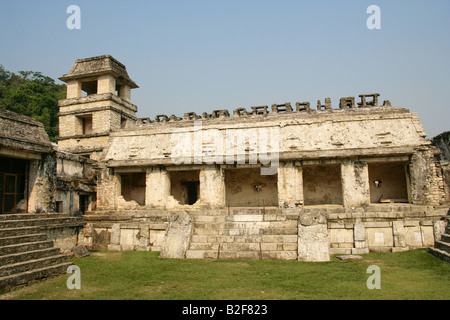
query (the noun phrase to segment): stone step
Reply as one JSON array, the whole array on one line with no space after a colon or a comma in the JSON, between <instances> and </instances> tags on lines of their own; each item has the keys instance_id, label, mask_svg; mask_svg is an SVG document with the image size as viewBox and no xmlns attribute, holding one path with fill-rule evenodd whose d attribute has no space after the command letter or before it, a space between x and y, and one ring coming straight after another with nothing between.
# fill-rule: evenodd
<instances>
[{"instance_id":1,"label":"stone step","mask_svg":"<svg viewBox=\"0 0 450 320\"><path fill-rule=\"evenodd\" d=\"M37 219L40 218L63 218L68 216L66 214L58 213L46 213L42 214L34 213L22 213L18 214L0 214L0 221L13 220Z\"/></svg>"},{"instance_id":2,"label":"stone step","mask_svg":"<svg viewBox=\"0 0 450 320\"><path fill-rule=\"evenodd\" d=\"M33 260L16 263L8 265L0 266L0 277L3 277L20 273L28 271L32 271L34 269L42 268L66 262L67 256L60 254L53 256L35 259Z\"/></svg>"},{"instance_id":3,"label":"stone step","mask_svg":"<svg viewBox=\"0 0 450 320\"><path fill-rule=\"evenodd\" d=\"M297 234L293 235L266 235L244 236L234 236L212 235L193 235L191 241L193 243L260 243L297 243L298 241Z\"/></svg>"},{"instance_id":4,"label":"stone step","mask_svg":"<svg viewBox=\"0 0 450 320\"><path fill-rule=\"evenodd\" d=\"M31 234L36 234L41 232L41 227L39 226L33 226L29 227L11 228L0 229L0 238L7 237L8 237Z\"/></svg>"},{"instance_id":5,"label":"stone step","mask_svg":"<svg viewBox=\"0 0 450 320\"><path fill-rule=\"evenodd\" d=\"M71 217L67 217L47 218L23 219L19 220L20 219L12 220L4 220L0 221L0 229L5 229L16 228L36 226L45 226L63 224L74 223L81 222L80 218Z\"/></svg>"},{"instance_id":6,"label":"stone step","mask_svg":"<svg viewBox=\"0 0 450 320\"><path fill-rule=\"evenodd\" d=\"M55 247L50 247L52 248L47 248L24 252L16 253L0 256L0 265L4 265L2 266L18 263L37 259L42 258L58 255L61 251Z\"/></svg>"},{"instance_id":7,"label":"stone step","mask_svg":"<svg viewBox=\"0 0 450 320\"><path fill-rule=\"evenodd\" d=\"M194 223L199 223L203 222L208 223L220 222L222 223L226 221L227 216L219 215L191 215L191 218Z\"/></svg>"},{"instance_id":8,"label":"stone step","mask_svg":"<svg viewBox=\"0 0 450 320\"><path fill-rule=\"evenodd\" d=\"M250 208L248 207L231 207L224 209L208 209L202 210L188 211L191 216L199 215L212 216L221 216L242 215L265 215L282 214L282 210L276 207L265 207L267 208L259 207Z\"/></svg>"},{"instance_id":9,"label":"stone step","mask_svg":"<svg viewBox=\"0 0 450 320\"><path fill-rule=\"evenodd\" d=\"M8 237L0 238L0 246L5 246L17 244L18 244L41 241L45 241L47 240L47 236L48 235L39 233L40 234L35 234L23 235Z\"/></svg>"},{"instance_id":10,"label":"stone step","mask_svg":"<svg viewBox=\"0 0 450 320\"><path fill-rule=\"evenodd\" d=\"M33 270L15 274L10 276L0 277L0 294L8 291L19 286L24 285L33 281L54 276L63 274L67 272L67 267L73 264L70 262L64 262L50 266L39 268Z\"/></svg>"},{"instance_id":11,"label":"stone step","mask_svg":"<svg viewBox=\"0 0 450 320\"><path fill-rule=\"evenodd\" d=\"M264 221L264 215L262 214L249 214L245 213L247 214L235 214L227 216L226 219L227 221L236 222L236 221L243 222L260 222Z\"/></svg>"},{"instance_id":12,"label":"stone step","mask_svg":"<svg viewBox=\"0 0 450 320\"><path fill-rule=\"evenodd\" d=\"M282 211L277 207L256 207L252 208L246 207L230 207L229 210L227 208L227 213L229 212L230 215L249 215L258 214L256 215L263 214L272 214L279 213Z\"/></svg>"},{"instance_id":13,"label":"stone step","mask_svg":"<svg viewBox=\"0 0 450 320\"><path fill-rule=\"evenodd\" d=\"M284 221L239 221L217 222L203 222L205 221L199 222L194 222L194 227L198 229L214 230L225 229L257 229L280 228L297 228L297 221L291 220Z\"/></svg>"},{"instance_id":14,"label":"stone step","mask_svg":"<svg viewBox=\"0 0 450 320\"><path fill-rule=\"evenodd\" d=\"M262 228L266 229L273 228L293 228L297 229L298 225L297 221L289 220L285 221L260 221L256 222L246 221L241 221L227 222L223 224L223 227L227 229L249 229Z\"/></svg>"},{"instance_id":15,"label":"stone step","mask_svg":"<svg viewBox=\"0 0 450 320\"><path fill-rule=\"evenodd\" d=\"M441 241L435 241L435 248L446 252L449 253L450 253L450 243L445 242Z\"/></svg>"},{"instance_id":16,"label":"stone step","mask_svg":"<svg viewBox=\"0 0 450 320\"><path fill-rule=\"evenodd\" d=\"M297 251L238 251L222 251L218 252L217 250L188 250L186 253L186 258L191 259L250 259L263 259L267 260L271 259L284 260L297 260Z\"/></svg>"},{"instance_id":17,"label":"stone step","mask_svg":"<svg viewBox=\"0 0 450 320\"><path fill-rule=\"evenodd\" d=\"M441 237L441 241L443 242L450 243L450 234L442 234Z\"/></svg>"},{"instance_id":18,"label":"stone step","mask_svg":"<svg viewBox=\"0 0 450 320\"><path fill-rule=\"evenodd\" d=\"M297 235L299 229L295 228L266 228L244 229L226 229L222 228L218 229L194 228L193 235L200 235L223 236L247 236L270 235Z\"/></svg>"},{"instance_id":19,"label":"stone step","mask_svg":"<svg viewBox=\"0 0 450 320\"><path fill-rule=\"evenodd\" d=\"M44 241L39 241L26 243L14 244L0 247L0 256L8 255L18 253L43 249L51 248L55 245L54 244L52 240L48 240Z\"/></svg>"},{"instance_id":20,"label":"stone step","mask_svg":"<svg viewBox=\"0 0 450 320\"><path fill-rule=\"evenodd\" d=\"M433 247L429 248L428 247L428 252L444 261L449 262L450 264L450 253L447 252Z\"/></svg>"},{"instance_id":21,"label":"stone step","mask_svg":"<svg viewBox=\"0 0 450 320\"><path fill-rule=\"evenodd\" d=\"M273 221L283 221L287 220L287 216L282 214L251 214L229 215L204 215L192 214L191 217L194 222L223 222L227 221L232 222L252 222ZM290 219L296 222L298 219Z\"/></svg>"},{"instance_id":22,"label":"stone step","mask_svg":"<svg viewBox=\"0 0 450 320\"><path fill-rule=\"evenodd\" d=\"M295 228L256 228L254 229L225 229L219 230L220 234L223 235L235 236L256 235L297 235L299 229Z\"/></svg>"},{"instance_id":23,"label":"stone step","mask_svg":"<svg viewBox=\"0 0 450 320\"><path fill-rule=\"evenodd\" d=\"M54 228L65 227L76 226L80 226L83 224L82 220L76 220L72 219L65 223L44 223L36 225L26 226L19 226L8 228L0 228L0 238L6 237L40 233L44 230ZM58 221L61 222L61 220Z\"/></svg>"},{"instance_id":24,"label":"stone step","mask_svg":"<svg viewBox=\"0 0 450 320\"><path fill-rule=\"evenodd\" d=\"M190 243L190 250L213 250L217 251L220 244L220 250L227 251L259 251L260 249L263 251L281 251L285 250L290 251L297 250L297 243L289 243L285 244L281 243L263 243L265 242L257 243L254 242L250 243L239 243L236 242L232 243Z\"/></svg>"}]
</instances>

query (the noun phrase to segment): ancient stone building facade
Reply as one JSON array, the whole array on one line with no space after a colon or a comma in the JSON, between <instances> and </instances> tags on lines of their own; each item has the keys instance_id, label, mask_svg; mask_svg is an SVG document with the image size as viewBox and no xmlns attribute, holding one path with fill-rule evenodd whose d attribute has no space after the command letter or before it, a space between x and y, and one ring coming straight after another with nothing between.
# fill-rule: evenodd
<instances>
[{"instance_id":1,"label":"ancient stone building facade","mask_svg":"<svg viewBox=\"0 0 450 320\"><path fill-rule=\"evenodd\" d=\"M5 110L0 108L0 207L2 239L2 245L14 238L4 236L14 232L15 237L23 235L27 230L16 230L7 219L19 220L18 214L30 218L24 225L27 226L33 223L41 223L42 214L53 213L61 213L61 215L50 216L50 220L58 221L57 228L51 221L45 228L41 224L41 229L47 234L48 238L54 240L63 252L70 252L71 248L77 245L79 232L83 227L83 222L73 217L78 216L84 211L95 209L96 197L96 171L94 167L95 161L57 150L57 145L51 143L44 129L43 124L29 117ZM28 228L29 234L38 233L35 228ZM57 220L55 216L68 218ZM35 218L28 214L36 214Z\"/></svg>"},{"instance_id":2,"label":"ancient stone building facade","mask_svg":"<svg viewBox=\"0 0 450 320\"><path fill-rule=\"evenodd\" d=\"M59 150L85 156L97 161L98 174L97 181L96 208L83 215L87 224L79 241L91 248L115 250L161 250L161 256L188 258L229 257L291 259L310 261L326 261L334 253L366 253L370 251L395 251L432 245L444 222L441 218L447 213L449 200L441 170L434 158L439 151L428 140L417 115L402 107L395 107L387 100L379 104L379 94L363 94L356 103L354 97L341 98L337 107L333 107L330 98L314 107L308 102L285 103L229 110L217 110L199 115L189 111L182 116L158 114L155 118L136 119L137 107L130 103L130 90L138 87L129 77L124 66L109 55L76 61L69 73L60 78L67 83L67 99L60 101L60 129Z\"/></svg>"}]
</instances>

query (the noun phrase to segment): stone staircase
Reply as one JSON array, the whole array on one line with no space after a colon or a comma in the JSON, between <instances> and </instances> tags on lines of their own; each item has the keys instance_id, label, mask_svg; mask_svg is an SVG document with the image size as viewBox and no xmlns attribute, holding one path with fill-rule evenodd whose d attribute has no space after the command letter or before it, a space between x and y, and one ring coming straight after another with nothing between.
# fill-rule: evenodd
<instances>
[{"instance_id":1,"label":"stone staircase","mask_svg":"<svg viewBox=\"0 0 450 320\"><path fill-rule=\"evenodd\" d=\"M61 214L8 214L6 215L0 215L0 293L7 292L14 288L36 280L65 273L68 266L72 264L67 261L67 257L61 253L59 248L54 246L54 242L49 240L45 231L51 228L57 228L70 226L74 226L82 224L81 218L76 218Z\"/></svg>"},{"instance_id":2,"label":"stone staircase","mask_svg":"<svg viewBox=\"0 0 450 320\"><path fill-rule=\"evenodd\" d=\"M258 209L231 209L227 212L220 210L214 215L192 214L194 229L189 249L186 253L186 258L201 259L207 258L218 259L274 259L293 260L297 259L297 246L298 220L297 216L289 216L282 214L280 209Z\"/></svg>"},{"instance_id":3,"label":"stone staircase","mask_svg":"<svg viewBox=\"0 0 450 320\"><path fill-rule=\"evenodd\" d=\"M450 263L450 210L449 210L446 217L444 218L447 220L447 224L445 233L441 235L441 240L436 240L435 242L435 246L428 249L428 252L436 256L445 261Z\"/></svg>"}]
</instances>

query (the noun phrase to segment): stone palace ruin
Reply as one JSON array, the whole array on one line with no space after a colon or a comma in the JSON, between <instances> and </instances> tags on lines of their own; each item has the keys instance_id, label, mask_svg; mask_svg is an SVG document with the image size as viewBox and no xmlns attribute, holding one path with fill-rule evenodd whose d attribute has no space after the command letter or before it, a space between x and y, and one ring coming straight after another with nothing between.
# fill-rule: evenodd
<instances>
[{"instance_id":1,"label":"stone palace ruin","mask_svg":"<svg viewBox=\"0 0 450 320\"><path fill-rule=\"evenodd\" d=\"M67 83L67 97L60 102L58 145L50 144L38 124L31 124L40 130L40 135L33 134L26 139L42 138L40 142L16 143L2 139L0 150L2 161L23 161L24 165L20 172L2 171L2 213L58 213L78 219L76 224L61 226L61 230L71 230L53 237L67 250L76 245L85 245L88 249L161 251L161 257L182 258L228 258L289 259L303 261L328 261L331 254L362 254L374 251L398 251L434 246L445 231L449 200L448 159L437 159L440 152L426 136L418 116L405 108L393 106L387 99L380 103L378 93L341 98L336 108L328 97L314 106L309 102L284 103L231 110L215 110L201 114L186 112L183 116L159 114L152 118L136 118L137 107L131 103L131 91L138 87L129 76L124 65L108 55L77 60L69 72L59 79ZM14 189L15 199L6 191L12 176L19 181L22 189ZM1 118L22 123L27 122L6 113Z\"/></svg>"}]
</instances>

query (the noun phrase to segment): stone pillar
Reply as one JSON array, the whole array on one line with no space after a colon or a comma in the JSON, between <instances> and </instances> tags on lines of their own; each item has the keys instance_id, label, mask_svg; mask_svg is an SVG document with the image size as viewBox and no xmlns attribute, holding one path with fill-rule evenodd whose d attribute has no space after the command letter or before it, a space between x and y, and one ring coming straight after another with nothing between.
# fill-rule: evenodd
<instances>
[{"instance_id":1,"label":"stone pillar","mask_svg":"<svg viewBox=\"0 0 450 320\"><path fill-rule=\"evenodd\" d=\"M322 261L330 261L330 255L329 240L328 233L326 212L316 212L312 213L303 211L299 217L298 234L298 261L313 261L317 262Z\"/></svg>"},{"instance_id":2,"label":"stone pillar","mask_svg":"<svg viewBox=\"0 0 450 320\"><path fill-rule=\"evenodd\" d=\"M280 163L278 170L278 199L279 207L294 207L303 205L303 185L302 166L298 163L294 161Z\"/></svg>"},{"instance_id":3,"label":"stone pillar","mask_svg":"<svg viewBox=\"0 0 450 320\"><path fill-rule=\"evenodd\" d=\"M31 213L35 213L36 211L37 197L37 188L34 187L37 182L38 177L40 160L31 160L29 162L28 187L27 191L28 197L28 212Z\"/></svg>"},{"instance_id":4,"label":"stone pillar","mask_svg":"<svg viewBox=\"0 0 450 320\"><path fill-rule=\"evenodd\" d=\"M392 223L393 233L394 247L392 248L392 252L397 252L409 250L409 248L406 244L406 240L405 238L406 234L406 230L403 221L393 221Z\"/></svg>"},{"instance_id":5,"label":"stone pillar","mask_svg":"<svg viewBox=\"0 0 450 320\"><path fill-rule=\"evenodd\" d=\"M414 204L425 205L439 205L439 201L443 197L439 188L433 151L430 149L418 150L411 158L410 167L410 174L409 178L410 184L410 188L409 201Z\"/></svg>"},{"instance_id":6,"label":"stone pillar","mask_svg":"<svg viewBox=\"0 0 450 320\"><path fill-rule=\"evenodd\" d=\"M354 224L354 248L352 248L352 254L365 254L369 253L369 249L367 245L366 238L365 227L363 223L364 222L358 221Z\"/></svg>"},{"instance_id":7,"label":"stone pillar","mask_svg":"<svg viewBox=\"0 0 450 320\"><path fill-rule=\"evenodd\" d=\"M166 207L169 199L170 193L170 178L168 173L166 169L162 167L152 167L146 170L146 185L145 202L147 207Z\"/></svg>"},{"instance_id":8,"label":"stone pillar","mask_svg":"<svg viewBox=\"0 0 450 320\"><path fill-rule=\"evenodd\" d=\"M78 244L82 244L85 245L87 249L92 250L95 248L93 247L94 241L94 237L95 231L92 223L86 223L86 224L83 229L79 232L78 237Z\"/></svg>"},{"instance_id":9,"label":"stone pillar","mask_svg":"<svg viewBox=\"0 0 450 320\"><path fill-rule=\"evenodd\" d=\"M117 198L120 193L119 188L119 182L117 178L113 173L114 169L110 168L104 168L99 171L97 186L97 210L109 210L117 208Z\"/></svg>"},{"instance_id":10,"label":"stone pillar","mask_svg":"<svg viewBox=\"0 0 450 320\"><path fill-rule=\"evenodd\" d=\"M433 228L434 240L437 241L441 240L441 237L445 232L447 224L447 221L445 220L436 220L438 221L433 221Z\"/></svg>"},{"instance_id":11,"label":"stone pillar","mask_svg":"<svg viewBox=\"0 0 450 320\"><path fill-rule=\"evenodd\" d=\"M342 161L341 168L342 191L343 197L343 203L345 207L359 207L365 205L370 204L370 197L369 180L368 167L366 162L357 162L349 160Z\"/></svg>"},{"instance_id":12,"label":"stone pillar","mask_svg":"<svg viewBox=\"0 0 450 320\"><path fill-rule=\"evenodd\" d=\"M115 94L116 88L116 82L115 78L111 75L101 75L103 76L99 76L97 86L97 92L98 94L111 93Z\"/></svg>"},{"instance_id":13,"label":"stone pillar","mask_svg":"<svg viewBox=\"0 0 450 320\"><path fill-rule=\"evenodd\" d=\"M66 98L69 99L81 97L81 82L78 80L72 80L67 82L67 89Z\"/></svg>"},{"instance_id":14,"label":"stone pillar","mask_svg":"<svg viewBox=\"0 0 450 320\"><path fill-rule=\"evenodd\" d=\"M200 183L200 194L201 204L207 205L213 207L225 207L225 182L224 171L221 167L216 165L217 166L209 166L201 170L199 175Z\"/></svg>"},{"instance_id":15,"label":"stone pillar","mask_svg":"<svg viewBox=\"0 0 450 320\"><path fill-rule=\"evenodd\" d=\"M119 91L119 97L120 97L125 100L129 102L130 102L131 98L131 90L130 86L126 85L121 85Z\"/></svg>"},{"instance_id":16,"label":"stone pillar","mask_svg":"<svg viewBox=\"0 0 450 320\"><path fill-rule=\"evenodd\" d=\"M110 244L107 247L108 250L113 251L121 251L120 238L121 229L120 228L120 224L113 224L111 230Z\"/></svg>"},{"instance_id":17,"label":"stone pillar","mask_svg":"<svg viewBox=\"0 0 450 320\"><path fill-rule=\"evenodd\" d=\"M147 224L140 224L139 227L139 246L137 247L137 251L150 251L149 240L149 225Z\"/></svg>"},{"instance_id":18,"label":"stone pillar","mask_svg":"<svg viewBox=\"0 0 450 320\"><path fill-rule=\"evenodd\" d=\"M55 195L54 191L56 190L56 160L52 154L43 154L41 160L31 160L29 164L28 187L27 191L28 197L28 213L38 213L55 212Z\"/></svg>"}]
</instances>

